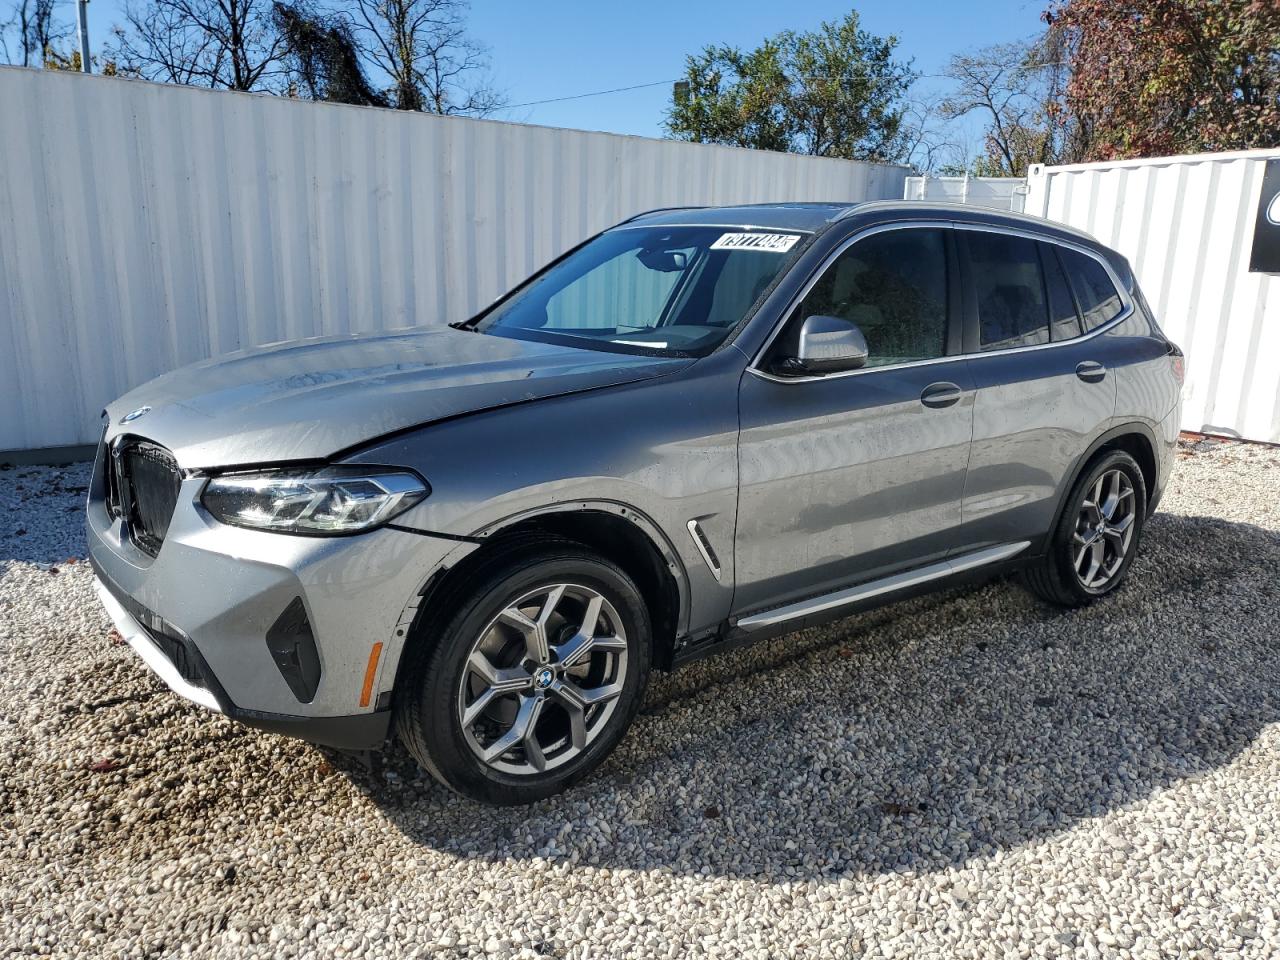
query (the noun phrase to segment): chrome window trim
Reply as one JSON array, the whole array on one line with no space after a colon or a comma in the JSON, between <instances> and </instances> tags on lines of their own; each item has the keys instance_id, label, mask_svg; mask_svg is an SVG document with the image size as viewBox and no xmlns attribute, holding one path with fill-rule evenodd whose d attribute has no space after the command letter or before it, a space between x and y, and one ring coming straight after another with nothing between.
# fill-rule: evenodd
<instances>
[{"instance_id":1,"label":"chrome window trim","mask_svg":"<svg viewBox=\"0 0 1280 960\"><path fill-rule=\"evenodd\" d=\"M787 304L778 323L750 362L748 372L763 379L779 383L794 384L829 380L895 370L1063 347L1091 339L1102 334L1123 322L1134 313L1134 301L1110 264L1099 254L1085 245L1024 228L940 220L922 220L878 224L859 231L846 239L824 259L820 267L803 287ZM896 230L921 228L964 230L1019 236L1056 245L1089 256L1102 265L1120 297L1123 307L1122 311L1108 322L1072 339L961 354L876 366L865 366L857 369L827 374L785 377L770 373L762 367L765 356L790 319L792 313L841 255L857 242L875 234Z\"/></svg>"}]
</instances>

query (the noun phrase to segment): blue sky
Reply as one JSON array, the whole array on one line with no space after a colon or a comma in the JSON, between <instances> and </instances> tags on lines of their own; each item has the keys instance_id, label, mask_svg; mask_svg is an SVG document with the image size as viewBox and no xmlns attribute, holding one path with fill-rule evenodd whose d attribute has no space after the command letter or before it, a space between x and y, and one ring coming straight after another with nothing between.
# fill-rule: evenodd
<instances>
[{"instance_id":1,"label":"blue sky","mask_svg":"<svg viewBox=\"0 0 1280 960\"><path fill-rule=\"evenodd\" d=\"M661 121L670 97L669 81L680 75L685 55L713 42L748 46L784 29L810 29L823 20L841 17L851 8L850 0L646 0L640 3L617 0L547 0L521 3L514 0L472 0L470 35L491 47L493 81L516 104L659 81L662 85L621 93L509 110L505 118L540 124L661 137ZM958 3L953 0L862 0L852 5L861 13L863 26L874 33L899 35L901 56L914 58L916 69L925 74L940 74L952 53L1032 35L1040 26L1039 16L1049 0L987 0L981 3ZM91 38L96 51L119 16L119 0L93 0L89 6ZM920 87L944 88L945 81L925 77ZM982 126L976 120L966 127L975 140ZM72 3L65 3L66 17L74 18Z\"/></svg>"}]
</instances>

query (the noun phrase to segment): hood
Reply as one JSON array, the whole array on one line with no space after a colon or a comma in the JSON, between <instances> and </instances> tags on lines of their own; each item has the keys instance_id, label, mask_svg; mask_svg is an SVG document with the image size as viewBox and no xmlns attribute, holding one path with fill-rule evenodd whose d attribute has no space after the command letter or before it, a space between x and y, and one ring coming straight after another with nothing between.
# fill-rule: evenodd
<instances>
[{"instance_id":1,"label":"hood","mask_svg":"<svg viewBox=\"0 0 1280 960\"><path fill-rule=\"evenodd\" d=\"M636 356L560 346L444 328L302 340L244 351L182 368L135 389L108 406L108 437L130 432L170 448L182 468L190 469L321 459L392 432L495 407L641 380L682 369L690 360ZM151 408L126 424L121 418L145 407Z\"/></svg>"}]
</instances>

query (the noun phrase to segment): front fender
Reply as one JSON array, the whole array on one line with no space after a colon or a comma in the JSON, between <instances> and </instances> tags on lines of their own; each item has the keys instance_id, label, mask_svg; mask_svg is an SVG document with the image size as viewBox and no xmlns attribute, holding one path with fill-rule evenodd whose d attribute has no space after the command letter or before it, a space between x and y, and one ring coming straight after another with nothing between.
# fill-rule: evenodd
<instances>
[{"instance_id":1,"label":"front fender","mask_svg":"<svg viewBox=\"0 0 1280 960\"><path fill-rule=\"evenodd\" d=\"M722 622L729 613L733 590L733 549L737 504L737 383L743 358L734 350L698 362L675 376L483 412L437 424L365 448L349 461L402 465L417 471L431 483L431 496L395 521L397 526L477 543L516 522L546 512L602 508L634 521L676 567L688 587L680 631L690 634ZM686 526L696 518L721 561L721 578L713 576Z\"/></svg>"}]
</instances>

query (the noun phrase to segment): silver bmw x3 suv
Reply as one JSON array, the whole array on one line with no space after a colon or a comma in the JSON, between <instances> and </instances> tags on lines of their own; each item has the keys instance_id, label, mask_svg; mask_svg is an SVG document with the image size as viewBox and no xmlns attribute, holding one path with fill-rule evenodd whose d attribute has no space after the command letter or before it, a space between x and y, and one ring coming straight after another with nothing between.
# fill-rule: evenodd
<instances>
[{"instance_id":1,"label":"silver bmw x3 suv","mask_svg":"<svg viewBox=\"0 0 1280 960\"><path fill-rule=\"evenodd\" d=\"M87 507L89 545L101 600L136 653L178 694L252 725L351 750L380 746L393 728L420 763L454 790L481 801L518 804L553 794L592 771L619 742L638 709L651 667L662 668L919 592L1018 570L1031 590L1054 604L1089 604L1121 585L1168 478L1178 425L1182 354L1160 331L1125 259L1086 236L1036 219L951 206L877 202L660 210L635 217L582 243L475 317L446 326L277 344L186 367L139 388L109 406Z\"/></svg>"}]
</instances>

